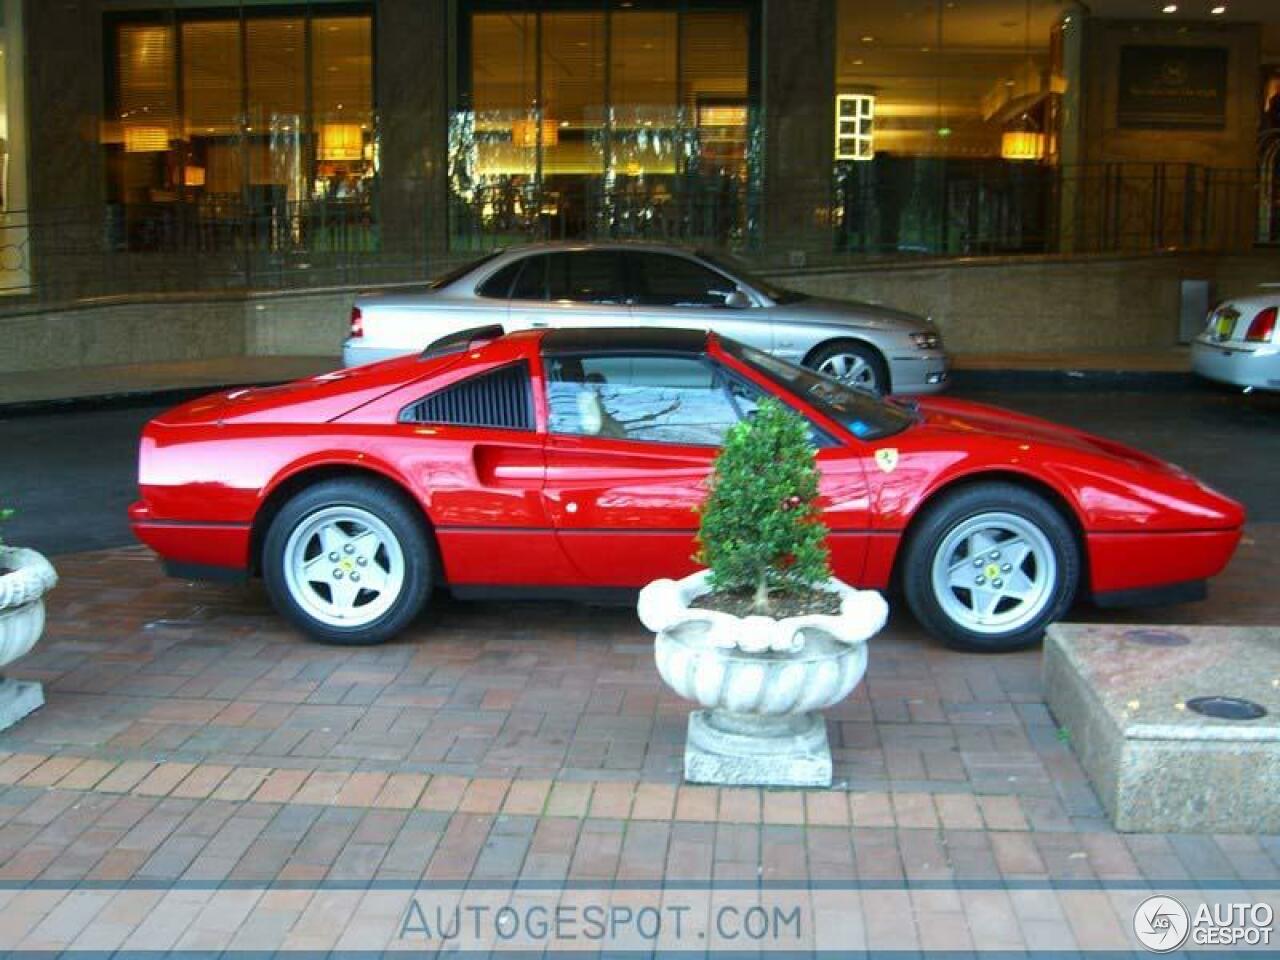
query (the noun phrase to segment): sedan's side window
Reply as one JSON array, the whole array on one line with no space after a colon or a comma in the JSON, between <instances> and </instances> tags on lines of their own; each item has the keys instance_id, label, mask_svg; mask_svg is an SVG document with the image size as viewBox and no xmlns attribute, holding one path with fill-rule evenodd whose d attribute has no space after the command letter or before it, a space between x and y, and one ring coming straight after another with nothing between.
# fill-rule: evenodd
<instances>
[{"instance_id":1,"label":"sedan's side window","mask_svg":"<svg viewBox=\"0 0 1280 960\"><path fill-rule=\"evenodd\" d=\"M631 256L631 262L637 302L642 305L653 306L706 308L726 306L727 297L737 288L735 282L689 258L656 253L638 253Z\"/></svg>"},{"instance_id":2,"label":"sedan's side window","mask_svg":"<svg viewBox=\"0 0 1280 960\"><path fill-rule=\"evenodd\" d=\"M739 414L727 391L722 373L708 362L691 357L603 354L547 357L549 424L552 433L638 441L719 447L728 429L739 421Z\"/></svg>"},{"instance_id":3,"label":"sedan's side window","mask_svg":"<svg viewBox=\"0 0 1280 960\"><path fill-rule=\"evenodd\" d=\"M477 287L476 292L478 296L493 299L507 299L510 295L513 286L523 266L523 261L516 261L500 269Z\"/></svg>"},{"instance_id":4,"label":"sedan's side window","mask_svg":"<svg viewBox=\"0 0 1280 960\"><path fill-rule=\"evenodd\" d=\"M548 274L547 283L548 299L554 301L611 305L623 305L626 299L622 257L617 252L584 250L553 254L548 257Z\"/></svg>"},{"instance_id":5,"label":"sedan's side window","mask_svg":"<svg viewBox=\"0 0 1280 960\"><path fill-rule=\"evenodd\" d=\"M519 262L521 266L520 272L513 285L510 296L514 300L524 300L543 301L547 299L546 278L546 268L550 257L546 255L539 255L525 258Z\"/></svg>"}]
</instances>

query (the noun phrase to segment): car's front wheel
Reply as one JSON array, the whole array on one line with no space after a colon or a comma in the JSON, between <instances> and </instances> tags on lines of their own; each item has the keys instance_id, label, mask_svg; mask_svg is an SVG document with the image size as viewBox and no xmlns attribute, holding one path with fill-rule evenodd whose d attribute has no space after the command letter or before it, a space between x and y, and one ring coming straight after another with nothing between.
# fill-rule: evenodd
<instances>
[{"instance_id":1,"label":"car's front wheel","mask_svg":"<svg viewBox=\"0 0 1280 960\"><path fill-rule=\"evenodd\" d=\"M335 480L310 487L288 501L273 520L264 542L262 566L266 588L278 610L308 635L323 642L369 646L390 639L407 626L423 607L433 583L432 554L422 524L402 497L378 483L359 480Z\"/></svg>"},{"instance_id":2,"label":"car's front wheel","mask_svg":"<svg viewBox=\"0 0 1280 960\"><path fill-rule=\"evenodd\" d=\"M988 483L957 490L929 507L906 547L902 580L908 603L922 625L954 648L979 652L998 652L1018 649L1039 642L1047 625L1063 616L1074 598L1079 577L1079 552L1073 530L1055 506L1036 493L1011 484Z\"/></svg>"}]
</instances>

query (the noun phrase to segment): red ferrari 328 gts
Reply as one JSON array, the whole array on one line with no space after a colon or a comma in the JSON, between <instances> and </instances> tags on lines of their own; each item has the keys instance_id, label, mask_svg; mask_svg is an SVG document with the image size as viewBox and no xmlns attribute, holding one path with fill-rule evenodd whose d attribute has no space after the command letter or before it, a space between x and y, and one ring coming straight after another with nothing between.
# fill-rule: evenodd
<instances>
[{"instance_id":1,"label":"red ferrari 328 gts","mask_svg":"<svg viewBox=\"0 0 1280 960\"><path fill-rule=\"evenodd\" d=\"M994 652L1029 644L1082 593L1106 605L1195 598L1228 561L1241 535L1243 508L1177 468L1119 444L1031 417L957 400L884 401L732 341L700 332L650 329L556 329L512 333L490 326L446 337L422 353L275 387L234 390L187 403L153 420L142 433L139 500L130 510L134 530L179 576L261 577L279 610L317 640L364 644L385 641L407 626L438 586L463 596L583 594L688 574L706 478L724 433L772 394L808 421L818 453L834 573L853 585L882 589L899 583L915 615L933 633L956 647Z\"/></svg>"}]
</instances>

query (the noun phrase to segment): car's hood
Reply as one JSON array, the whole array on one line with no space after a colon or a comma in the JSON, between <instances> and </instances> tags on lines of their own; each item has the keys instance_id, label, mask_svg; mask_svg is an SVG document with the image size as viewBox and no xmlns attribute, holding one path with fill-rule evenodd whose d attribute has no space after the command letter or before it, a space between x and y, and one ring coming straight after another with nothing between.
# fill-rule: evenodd
<instances>
[{"instance_id":1,"label":"car's hood","mask_svg":"<svg viewBox=\"0 0 1280 960\"><path fill-rule=\"evenodd\" d=\"M809 297L775 307L775 320L791 320L812 324L829 324L835 326L847 326L854 325L872 329L907 331L934 330L934 326L924 317L905 311L866 302L818 297Z\"/></svg>"},{"instance_id":2,"label":"car's hood","mask_svg":"<svg viewBox=\"0 0 1280 960\"><path fill-rule=\"evenodd\" d=\"M1182 477L1188 476L1181 468L1121 443L1049 421L996 407L949 398L928 398L910 402L921 415L923 426L929 430L982 435L1020 445L1036 445L1042 454L1046 445L1121 461L1129 466Z\"/></svg>"}]
</instances>

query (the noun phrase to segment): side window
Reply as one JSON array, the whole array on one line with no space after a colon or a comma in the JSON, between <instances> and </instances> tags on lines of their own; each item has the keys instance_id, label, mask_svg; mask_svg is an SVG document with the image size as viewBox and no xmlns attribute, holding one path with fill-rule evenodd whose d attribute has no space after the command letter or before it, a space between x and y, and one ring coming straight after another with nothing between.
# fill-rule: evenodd
<instances>
[{"instance_id":1,"label":"side window","mask_svg":"<svg viewBox=\"0 0 1280 960\"><path fill-rule=\"evenodd\" d=\"M753 383L734 375L725 375L728 393L740 419L750 419L755 415L760 403L767 394ZM818 449L840 445L833 437L807 417L804 418L809 428L810 442Z\"/></svg>"},{"instance_id":2,"label":"side window","mask_svg":"<svg viewBox=\"0 0 1280 960\"><path fill-rule=\"evenodd\" d=\"M499 270L486 280L476 289L476 293L481 297L507 300L517 277L523 265L523 261L518 260Z\"/></svg>"},{"instance_id":3,"label":"side window","mask_svg":"<svg viewBox=\"0 0 1280 960\"><path fill-rule=\"evenodd\" d=\"M431 394L404 409L399 418L401 422L426 423L532 431L535 427L528 364L520 362L460 381Z\"/></svg>"},{"instance_id":4,"label":"side window","mask_svg":"<svg viewBox=\"0 0 1280 960\"><path fill-rule=\"evenodd\" d=\"M640 253L631 255L638 304L652 306L693 307L725 307L727 296L736 289L736 285L726 277L687 258L654 253Z\"/></svg>"},{"instance_id":5,"label":"side window","mask_svg":"<svg viewBox=\"0 0 1280 960\"><path fill-rule=\"evenodd\" d=\"M723 376L711 363L690 357L609 354L547 357L550 430L554 433L638 441L709 446L720 446L727 430L739 421L739 414L728 394Z\"/></svg>"},{"instance_id":6,"label":"side window","mask_svg":"<svg viewBox=\"0 0 1280 960\"><path fill-rule=\"evenodd\" d=\"M517 300L528 300L543 301L547 298L546 281L546 267L550 256L540 255L526 258L518 262L522 268L511 292L511 298Z\"/></svg>"},{"instance_id":7,"label":"side window","mask_svg":"<svg viewBox=\"0 0 1280 960\"><path fill-rule=\"evenodd\" d=\"M623 305L626 298L621 255L612 251L596 251L588 250L553 254L548 257L548 270L547 287L549 300L606 305Z\"/></svg>"}]
</instances>

